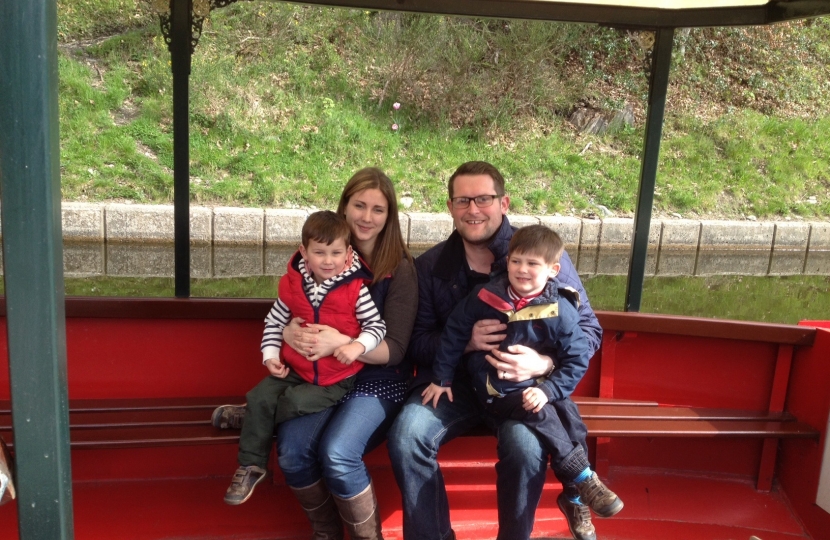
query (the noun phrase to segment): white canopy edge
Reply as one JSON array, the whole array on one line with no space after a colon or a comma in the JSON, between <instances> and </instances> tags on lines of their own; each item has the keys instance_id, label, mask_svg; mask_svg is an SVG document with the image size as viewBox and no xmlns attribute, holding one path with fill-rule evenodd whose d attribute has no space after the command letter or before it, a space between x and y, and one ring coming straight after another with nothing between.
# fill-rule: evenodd
<instances>
[{"instance_id":1,"label":"white canopy edge","mask_svg":"<svg viewBox=\"0 0 830 540\"><path fill-rule=\"evenodd\" d=\"M755 6L763 6L770 3L769 0L530 0L534 2L556 4L582 4L594 6L629 7L639 8L680 10L681 9L710 9Z\"/></svg>"},{"instance_id":2,"label":"white canopy edge","mask_svg":"<svg viewBox=\"0 0 830 540\"><path fill-rule=\"evenodd\" d=\"M542 3L555 3L582 4L596 6L607 6L641 8L671 10L694 9L699 9L704 8L709 9L743 7L752 6L761 6L770 3L770 0L530 0Z\"/></svg>"}]
</instances>

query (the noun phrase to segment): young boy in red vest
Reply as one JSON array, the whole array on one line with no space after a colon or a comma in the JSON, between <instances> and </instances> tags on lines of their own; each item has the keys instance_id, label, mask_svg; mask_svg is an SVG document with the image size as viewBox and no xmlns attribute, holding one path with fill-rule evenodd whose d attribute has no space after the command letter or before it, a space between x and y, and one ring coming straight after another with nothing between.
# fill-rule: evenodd
<instances>
[{"instance_id":1,"label":"young boy in red vest","mask_svg":"<svg viewBox=\"0 0 830 540\"><path fill-rule=\"evenodd\" d=\"M353 386L354 376L363 366L357 357L374 349L385 336L386 326L381 318L365 284L372 281L372 274L353 253L350 244L350 230L344 217L330 211L320 211L310 215L302 228L302 245L289 262L287 272L279 282L278 298L267 316L261 347L264 364L271 374L248 393L238 455L239 466L225 495L225 502L234 506L248 500L257 484L266 477L275 426L297 416L319 412L337 403ZM282 331L293 317L299 317L310 323L326 324L351 337L351 342L336 349L332 355L312 362L283 342ZM214 411L212 422L216 427L228 427L238 406L221 406Z\"/></svg>"}]
</instances>

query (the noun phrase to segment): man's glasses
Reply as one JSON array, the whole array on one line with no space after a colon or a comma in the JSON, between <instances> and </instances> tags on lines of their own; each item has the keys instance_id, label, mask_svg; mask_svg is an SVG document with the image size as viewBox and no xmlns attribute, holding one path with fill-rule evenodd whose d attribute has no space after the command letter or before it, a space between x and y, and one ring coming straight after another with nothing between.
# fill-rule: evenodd
<instances>
[{"instance_id":1,"label":"man's glasses","mask_svg":"<svg viewBox=\"0 0 830 540\"><path fill-rule=\"evenodd\" d=\"M473 200L478 208L482 208L491 206L496 198L500 198L502 195L480 195L475 197L456 197L451 199L452 205L454 209L467 209L470 205Z\"/></svg>"}]
</instances>

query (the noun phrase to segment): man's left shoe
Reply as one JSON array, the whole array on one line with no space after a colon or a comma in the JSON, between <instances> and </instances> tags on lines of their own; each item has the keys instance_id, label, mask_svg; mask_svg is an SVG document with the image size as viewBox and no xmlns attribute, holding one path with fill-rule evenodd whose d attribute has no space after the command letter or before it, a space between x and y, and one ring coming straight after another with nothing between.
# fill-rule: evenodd
<instances>
[{"instance_id":1,"label":"man's left shoe","mask_svg":"<svg viewBox=\"0 0 830 540\"><path fill-rule=\"evenodd\" d=\"M600 480L595 472L592 472L591 476L586 480L576 484L581 500L587 505L600 517L607 518L613 516L623 509L623 501Z\"/></svg>"},{"instance_id":2,"label":"man's left shoe","mask_svg":"<svg viewBox=\"0 0 830 540\"><path fill-rule=\"evenodd\" d=\"M557 504L567 520L571 534L575 540L596 540L596 532L591 520L590 510L587 505L574 503L564 491L557 497Z\"/></svg>"},{"instance_id":3,"label":"man's left shoe","mask_svg":"<svg viewBox=\"0 0 830 540\"><path fill-rule=\"evenodd\" d=\"M211 422L214 427L221 429L241 429L243 423L246 410L246 406L244 405L224 405L216 408L212 415Z\"/></svg>"}]
</instances>

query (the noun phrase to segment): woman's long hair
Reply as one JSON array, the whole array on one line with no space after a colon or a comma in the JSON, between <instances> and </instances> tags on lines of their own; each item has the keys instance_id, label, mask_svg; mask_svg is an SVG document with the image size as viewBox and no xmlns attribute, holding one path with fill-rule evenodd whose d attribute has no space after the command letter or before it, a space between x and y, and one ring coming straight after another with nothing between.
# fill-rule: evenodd
<instances>
[{"instance_id":1,"label":"woman's long hair","mask_svg":"<svg viewBox=\"0 0 830 540\"><path fill-rule=\"evenodd\" d=\"M374 275L373 284L393 273L404 256L412 262L412 257L402 237L397 206L397 199L394 187L390 179L378 168L369 167L357 171L349 180L343 190L337 209L338 214L345 215L345 211L349 201L352 196L367 189L378 189L385 197L388 208L386 223L376 239L371 261L367 261Z\"/></svg>"}]
</instances>

